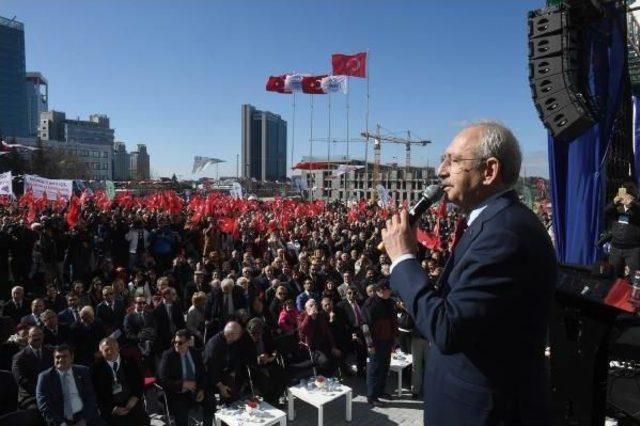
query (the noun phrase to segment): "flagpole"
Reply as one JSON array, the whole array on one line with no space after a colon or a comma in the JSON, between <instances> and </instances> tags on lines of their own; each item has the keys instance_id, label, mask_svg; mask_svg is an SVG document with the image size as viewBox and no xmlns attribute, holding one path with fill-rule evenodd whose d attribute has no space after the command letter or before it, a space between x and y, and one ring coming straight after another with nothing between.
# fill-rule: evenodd
<instances>
[{"instance_id":1,"label":"flagpole","mask_svg":"<svg viewBox=\"0 0 640 426\"><path fill-rule=\"evenodd\" d=\"M331 139L331 91L328 94L328 137L327 141L328 145L327 148L327 168L329 175L328 174L326 193L326 200L329 201L329 185L331 181L330 157Z\"/></svg>"},{"instance_id":2,"label":"flagpole","mask_svg":"<svg viewBox=\"0 0 640 426\"><path fill-rule=\"evenodd\" d=\"M349 122L349 76L346 76L346 159L349 164L349 139L350 135ZM343 196L346 197L346 189L347 185L346 183L348 174L345 174L344 177L343 192ZM342 177L339 179L343 179Z\"/></svg>"},{"instance_id":3,"label":"flagpole","mask_svg":"<svg viewBox=\"0 0 640 426\"><path fill-rule=\"evenodd\" d=\"M309 197L312 202L313 200L313 188L314 180L311 168L312 161L313 155L313 99L314 97L312 93L310 96L310 143L309 166L309 173L312 178L311 187L309 191Z\"/></svg>"},{"instance_id":4,"label":"flagpole","mask_svg":"<svg viewBox=\"0 0 640 426\"><path fill-rule=\"evenodd\" d=\"M294 90L293 95L293 109L292 124L291 157L291 166L292 174L293 176L294 159L294 155L295 133L295 124L296 102L296 94Z\"/></svg>"},{"instance_id":5,"label":"flagpole","mask_svg":"<svg viewBox=\"0 0 640 426\"><path fill-rule=\"evenodd\" d=\"M365 129L367 136L365 142L365 188L367 189L365 193L365 199L367 199L367 196L371 189L368 184L368 159L369 127L370 105L370 74L369 59L370 53L367 48L367 53L365 62L366 78L366 110L365 125Z\"/></svg>"}]
</instances>

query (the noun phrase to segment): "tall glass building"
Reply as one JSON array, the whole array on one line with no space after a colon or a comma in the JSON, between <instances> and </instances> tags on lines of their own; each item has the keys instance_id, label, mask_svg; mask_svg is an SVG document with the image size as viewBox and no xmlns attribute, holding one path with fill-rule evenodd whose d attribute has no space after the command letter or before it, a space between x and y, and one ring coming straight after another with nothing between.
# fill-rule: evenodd
<instances>
[{"instance_id":1,"label":"tall glass building","mask_svg":"<svg viewBox=\"0 0 640 426\"><path fill-rule=\"evenodd\" d=\"M0 134L4 137L29 137L29 132L27 114L26 77L25 50L24 27L22 23L0 17Z\"/></svg>"},{"instance_id":2,"label":"tall glass building","mask_svg":"<svg viewBox=\"0 0 640 426\"><path fill-rule=\"evenodd\" d=\"M287 122L278 115L267 111L261 111L246 103L242 108L242 177L265 181L286 180L286 173L287 129Z\"/></svg>"}]
</instances>

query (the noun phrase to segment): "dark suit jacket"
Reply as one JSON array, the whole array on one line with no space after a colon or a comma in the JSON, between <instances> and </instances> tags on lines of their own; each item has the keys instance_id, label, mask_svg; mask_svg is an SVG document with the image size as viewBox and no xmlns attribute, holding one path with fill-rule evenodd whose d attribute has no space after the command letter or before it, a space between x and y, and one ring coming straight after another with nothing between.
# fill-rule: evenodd
<instances>
[{"instance_id":1,"label":"dark suit jacket","mask_svg":"<svg viewBox=\"0 0 640 426\"><path fill-rule=\"evenodd\" d=\"M64 399L61 381L57 371L53 366L39 374L36 389L36 395L38 408L49 425L59 425L64 422ZM80 416L86 420L89 425L107 425L99 415L97 407L96 396L90 376L89 368L78 365L73 365L72 368L75 381L83 406Z\"/></svg>"},{"instance_id":2,"label":"dark suit jacket","mask_svg":"<svg viewBox=\"0 0 640 426\"><path fill-rule=\"evenodd\" d=\"M10 301L5 302L3 306L3 315L11 317L17 325L23 316L27 315L31 312L30 307L30 301L24 300L23 301L19 310L13 300L8 300Z\"/></svg>"},{"instance_id":3,"label":"dark suit jacket","mask_svg":"<svg viewBox=\"0 0 640 426\"><path fill-rule=\"evenodd\" d=\"M154 315L150 312L144 312L142 317L135 311L126 315L124 321L124 333L127 340L130 344L135 345L142 343L147 340L154 340L157 336L157 329ZM149 329L153 329L155 332L153 339L149 339ZM146 329L148 329L145 332L141 332Z\"/></svg>"},{"instance_id":4,"label":"dark suit jacket","mask_svg":"<svg viewBox=\"0 0 640 426\"><path fill-rule=\"evenodd\" d=\"M37 319L32 313L29 313L20 318L19 322L22 323L28 324L31 326L38 325L36 326L42 327L43 324L39 317L39 315Z\"/></svg>"},{"instance_id":5,"label":"dark suit jacket","mask_svg":"<svg viewBox=\"0 0 640 426\"><path fill-rule=\"evenodd\" d=\"M70 338L70 328L67 324L58 323L58 331L56 336L51 330L50 331L47 327L43 327L44 336L44 340L43 344L49 347L53 347L64 343L68 343Z\"/></svg>"},{"instance_id":6,"label":"dark suit jacket","mask_svg":"<svg viewBox=\"0 0 640 426\"><path fill-rule=\"evenodd\" d=\"M59 323L70 325L77 321L75 320L72 309L69 307L58 313L58 317ZM78 311L79 313L79 308Z\"/></svg>"},{"instance_id":7,"label":"dark suit jacket","mask_svg":"<svg viewBox=\"0 0 640 426\"><path fill-rule=\"evenodd\" d=\"M101 358L91 366L91 376L95 390L99 409L101 414L104 419L110 422L112 417L111 413L115 406L123 406L124 404L117 404L112 393L112 387L114 380L113 371L107 362L104 358ZM139 408L142 408L143 400L144 377L140 367L136 362L120 354L120 364L118 368L118 381L124 385L128 390L130 394L128 398L135 395L139 400L137 404L140 404ZM114 420L118 419L117 415Z\"/></svg>"},{"instance_id":8,"label":"dark suit jacket","mask_svg":"<svg viewBox=\"0 0 640 426\"><path fill-rule=\"evenodd\" d=\"M158 379L165 390L170 394L176 394L181 393L183 380L182 371L182 364L180 354L172 348L163 352L158 369ZM204 390L207 382L202 357L199 351L192 348L189 349L195 366L195 371L197 390Z\"/></svg>"},{"instance_id":9,"label":"dark suit jacket","mask_svg":"<svg viewBox=\"0 0 640 426\"><path fill-rule=\"evenodd\" d=\"M545 372L544 350L548 318L556 274L556 260L549 236L533 212L519 202L514 190L488 200L487 206L464 233L441 277L438 291L429 280L417 260L406 260L394 266L391 276L391 285L404 301L419 330L432 344L425 380L425 424L478 425L511 424L513 417L519 417L522 425L549 425L550 421L548 393L549 385Z\"/></svg>"},{"instance_id":10,"label":"dark suit jacket","mask_svg":"<svg viewBox=\"0 0 640 426\"><path fill-rule=\"evenodd\" d=\"M209 321L226 319L228 315L224 311L223 303L224 297L221 289L214 289L208 296L205 306L205 320ZM234 311L247 308L247 302L242 288L238 286L234 286L232 292L232 298L234 307Z\"/></svg>"},{"instance_id":11,"label":"dark suit jacket","mask_svg":"<svg viewBox=\"0 0 640 426\"><path fill-rule=\"evenodd\" d=\"M356 316L352 307L348 300L344 299L336 305L342 310L344 314L350 329L350 333L357 333L361 331L357 324ZM356 300L355 304L356 303L360 309L361 322L363 322L362 313L362 307Z\"/></svg>"},{"instance_id":12,"label":"dark suit jacket","mask_svg":"<svg viewBox=\"0 0 640 426\"><path fill-rule=\"evenodd\" d=\"M103 301L98 304L96 308L96 317L101 320L106 329L111 332L117 328L121 328L122 327L125 314L125 310L124 303L120 300L114 300L114 308L112 309L108 306L106 301Z\"/></svg>"},{"instance_id":13,"label":"dark suit jacket","mask_svg":"<svg viewBox=\"0 0 640 426\"><path fill-rule=\"evenodd\" d=\"M163 350L170 348L173 335L171 328L171 323L168 315L166 306L163 302L156 307L153 312L158 334L158 344L160 349ZM186 325L180 303L176 301L171 305L173 323L175 327L175 331L186 328Z\"/></svg>"},{"instance_id":14,"label":"dark suit jacket","mask_svg":"<svg viewBox=\"0 0 640 426\"><path fill-rule=\"evenodd\" d=\"M18 407L24 409L32 408L31 405L35 406L35 397L37 380L39 373L49 368L53 365L53 358L52 351L44 346L41 350L42 356L40 361L37 357L29 345L13 356L12 366L12 374L18 386Z\"/></svg>"},{"instance_id":15,"label":"dark suit jacket","mask_svg":"<svg viewBox=\"0 0 640 426\"><path fill-rule=\"evenodd\" d=\"M79 364L89 367L94 363L95 359L94 355L98 352L98 345L101 339L107 336L100 321L97 318L92 324L88 326L81 322L79 322L72 324L70 334L70 341L75 349L74 361Z\"/></svg>"}]
</instances>

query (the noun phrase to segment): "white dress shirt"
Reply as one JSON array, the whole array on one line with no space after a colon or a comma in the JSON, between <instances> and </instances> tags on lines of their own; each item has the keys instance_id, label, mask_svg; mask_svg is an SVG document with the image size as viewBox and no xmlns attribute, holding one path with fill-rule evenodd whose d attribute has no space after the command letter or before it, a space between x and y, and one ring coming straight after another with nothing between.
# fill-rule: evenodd
<instances>
[{"instance_id":1,"label":"white dress shirt","mask_svg":"<svg viewBox=\"0 0 640 426\"><path fill-rule=\"evenodd\" d=\"M64 384L64 380L63 375L68 373L67 380L68 387L66 388L62 385L63 397L63 401L66 394L70 400L72 410L74 414L82 411L83 407L83 403L78 391L78 390L73 373L73 369L69 368L68 370L64 372L56 369L60 377L61 383Z\"/></svg>"}]
</instances>

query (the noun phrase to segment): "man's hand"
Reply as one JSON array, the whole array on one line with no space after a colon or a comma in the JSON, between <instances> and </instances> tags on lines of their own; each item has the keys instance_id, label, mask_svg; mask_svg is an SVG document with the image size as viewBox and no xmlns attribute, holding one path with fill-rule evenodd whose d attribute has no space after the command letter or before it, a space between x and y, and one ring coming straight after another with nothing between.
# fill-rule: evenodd
<instances>
[{"instance_id":1,"label":"man's hand","mask_svg":"<svg viewBox=\"0 0 640 426\"><path fill-rule=\"evenodd\" d=\"M196 395L196 399L195 397L196 402L202 402L202 401L204 398L204 390L199 390Z\"/></svg>"},{"instance_id":2,"label":"man's hand","mask_svg":"<svg viewBox=\"0 0 640 426\"><path fill-rule=\"evenodd\" d=\"M120 416L124 416L128 414L129 412L129 410L125 407L114 407L113 411L112 409L112 414L115 415Z\"/></svg>"},{"instance_id":3,"label":"man's hand","mask_svg":"<svg viewBox=\"0 0 640 426\"><path fill-rule=\"evenodd\" d=\"M259 355L257 361L259 365L266 364L268 360L268 355L263 353Z\"/></svg>"},{"instance_id":4,"label":"man's hand","mask_svg":"<svg viewBox=\"0 0 640 426\"><path fill-rule=\"evenodd\" d=\"M391 219L387 220L386 224L386 228L382 230L382 236L386 251L392 262L401 255L408 254L415 254L416 250L416 239L414 230L409 224L408 215L407 210L403 210L398 214L393 215Z\"/></svg>"},{"instance_id":5,"label":"man's hand","mask_svg":"<svg viewBox=\"0 0 640 426\"><path fill-rule=\"evenodd\" d=\"M194 381L183 381L182 389L184 390L193 391L195 392L196 390L196 382Z\"/></svg>"},{"instance_id":6,"label":"man's hand","mask_svg":"<svg viewBox=\"0 0 640 426\"><path fill-rule=\"evenodd\" d=\"M231 396L231 392L230 394L231 388L221 383L219 383L217 387L220 392L220 395L224 398L230 398Z\"/></svg>"}]
</instances>

